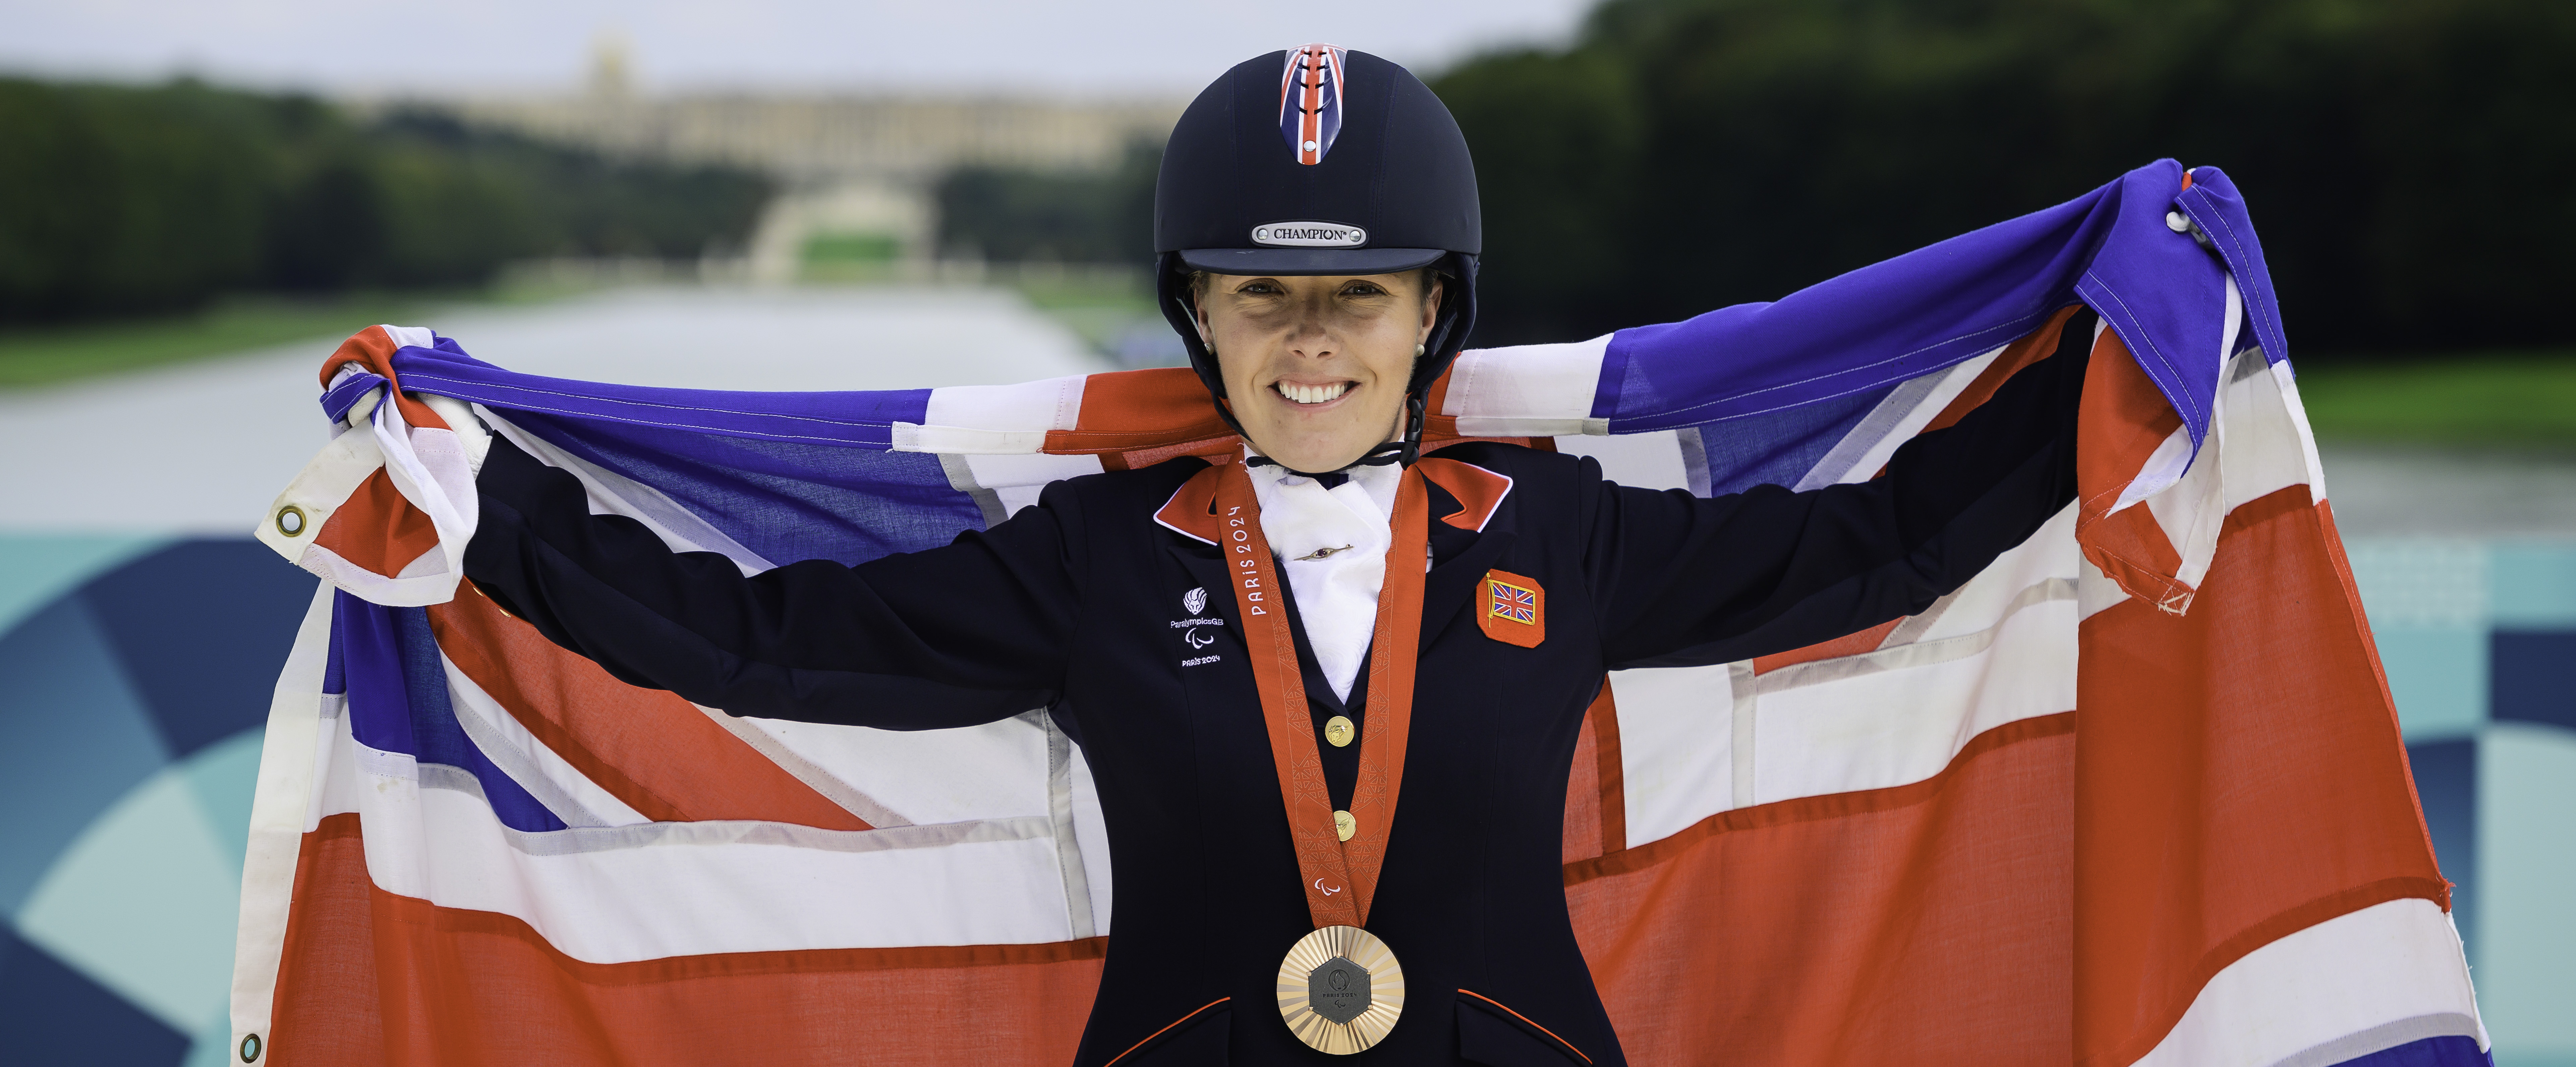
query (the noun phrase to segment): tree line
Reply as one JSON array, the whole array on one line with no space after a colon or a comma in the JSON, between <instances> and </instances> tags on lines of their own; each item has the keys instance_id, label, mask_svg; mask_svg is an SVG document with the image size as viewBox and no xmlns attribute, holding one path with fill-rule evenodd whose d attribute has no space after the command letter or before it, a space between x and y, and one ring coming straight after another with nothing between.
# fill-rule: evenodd
<instances>
[{"instance_id":1,"label":"tree line","mask_svg":"<svg viewBox=\"0 0 2576 1067\"><path fill-rule=\"evenodd\" d=\"M968 165L951 170L933 187L940 255L945 258L1072 263L1134 263L1151 260L1153 195L1161 154L1160 143L1128 144L1112 167L1098 172L1039 170L989 165Z\"/></svg>"},{"instance_id":2,"label":"tree line","mask_svg":"<svg viewBox=\"0 0 2576 1067\"><path fill-rule=\"evenodd\" d=\"M436 113L403 110L363 122L312 96L233 91L184 80L158 86L71 84L0 78L0 324L186 310L224 293L465 286L483 283L508 261L556 255L696 258L712 247L741 244L771 191L767 178L737 170L629 161L464 125Z\"/></svg>"},{"instance_id":3,"label":"tree line","mask_svg":"<svg viewBox=\"0 0 2576 1067\"><path fill-rule=\"evenodd\" d=\"M1568 45L1474 56L1428 80L1460 120L1477 159L1487 239L1478 345L1567 340L1782 295L1836 274L2073 197L2161 156L2223 167L2239 185L2262 232L2294 348L2329 353L2571 343L2576 326L2552 309L2576 284L2576 5L2550 0L1606 0ZM1141 262L1148 253L1151 169L1130 165L1109 176L980 172L943 200L943 236L991 250L1033 214L1097 219L1085 244L1050 248L1056 257ZM962 196L972 183L1013 190L1008 198Z\"/></svg>"}]
</instances>

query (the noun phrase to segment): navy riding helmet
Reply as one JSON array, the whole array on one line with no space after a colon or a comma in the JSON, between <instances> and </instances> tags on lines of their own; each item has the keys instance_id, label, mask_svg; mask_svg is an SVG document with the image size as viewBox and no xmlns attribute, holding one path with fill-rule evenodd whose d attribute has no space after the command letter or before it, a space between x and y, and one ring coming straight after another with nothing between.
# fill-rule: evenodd
<instances>
[{"instance_id":1,"label":"navy riding helmet","mask_svg":"<svg viewBox=\"0 0 2576 1067\"><path fill-rule=\"evenodd\" d=\"M1461 349L1473 324L1481 223L1473 161L1455 119L1432 91L1403 67L1367 53L1318 44L1245 60L1204 89L1179 119L1165 150L1155 190L1157 299L1228 424L1238 430L1216 361L1198 336L1188 277L1191 270L1236 275L1366 275L1435 267L1448 278L1438 317L1409 383L1407 427L1402 442L1375 449L1351 466L1411 462L1417 455L1428 389Z\"/></svg>"}]
</instances>

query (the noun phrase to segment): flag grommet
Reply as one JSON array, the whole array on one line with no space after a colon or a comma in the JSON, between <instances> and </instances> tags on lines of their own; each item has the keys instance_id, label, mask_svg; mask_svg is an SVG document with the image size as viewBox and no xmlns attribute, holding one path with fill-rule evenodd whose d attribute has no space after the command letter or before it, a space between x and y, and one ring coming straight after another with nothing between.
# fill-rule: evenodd
<instances>
[{"instance_id":1,"label":"flag grommet","mask_svg":"<svg viewBox=\"0 0 2576 1067\"><path fill-rule=\"evenodd\" d=\"M258 1034L253 1033L244 1035L238 1046L240 1061L246 1064L256 1062L261 1055L263 1044Z\"/></svg>"},{"instance_id":2,"label":"flag grommet","mask_svg":"<svg viewBox=\"0 0 2576 1067\"><path fill-rule=\"evenodd\" d=\"M275 527L281 535L290 538L300 536L309 526L308 518L303 509L294 505L286 505L277 512L274 518Z\"/></svg>"}]
</instances>

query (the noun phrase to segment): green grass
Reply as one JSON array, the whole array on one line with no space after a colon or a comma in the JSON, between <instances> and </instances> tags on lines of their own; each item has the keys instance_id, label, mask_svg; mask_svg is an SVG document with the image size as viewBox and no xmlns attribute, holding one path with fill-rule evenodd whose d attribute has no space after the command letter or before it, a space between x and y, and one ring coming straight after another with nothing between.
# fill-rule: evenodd
<instances>
[{"instance_id":1,"label":"green grass","mask_svg":"<svg viewBox=\"0 0 2576 1067\"><path fill-rule=\"evenodd\" d=\"M506 276L488 286L467 289L353 293L309 298L251 295L225 298L198 312L35 327L0 327L0 389L23 388L248 352L296 342L334 343L367 326L382 323L419 324L440 311L465 304L514 306L545 303L599 290L605 282L544 276Z\"/></svg>"},{"instance_id":2,"label":"green grass","mask_svg":"<svg viewBox=\"0 0 2576 1067\"><path fill-rule=\"evenodd\" d=\"M416 319L425 309L449 302L409 295L371 294L316 300L249 298L224 301L202 312L176 316L0 330L0 388L27 387L235 353L294 342L335 340L372 324Z\"/></svg>"},{"instance_id":3,"label":"green grass","mask_svg":"<svg viewBox=\"0 0 2576 1067\"><path fill-rule=\"evenodd\" d=\"M2405 360L2324 360L2299 367L2298 387L2314 430L2319 439L2415 444L2562 448L2576 446L2576 350L2437 355Z\"/></svg>"},{"instance_id":4,"label":"green grass","mask_svg":"<svg viewBox=\"0 0 2576 1067\"><path fill-rule=\"evenodd\" d=\"M801 260L806 263L890 263L901 255L901 243L892 235L859 233L818 234L808 239L801 249Z\"/></svg>"},{"instance_id":5,"label":"green grass","mask_svg":"<svg viewBox=\"0 0 2576 1067\"><path fill-rule=\"evenodd\" d=\"M901 275L901 242L891 235L864 233L824 233L809 237L800 250L797 278L802 282L831 284L867 284L893 281Z\"/></svg>"}]
</instances>

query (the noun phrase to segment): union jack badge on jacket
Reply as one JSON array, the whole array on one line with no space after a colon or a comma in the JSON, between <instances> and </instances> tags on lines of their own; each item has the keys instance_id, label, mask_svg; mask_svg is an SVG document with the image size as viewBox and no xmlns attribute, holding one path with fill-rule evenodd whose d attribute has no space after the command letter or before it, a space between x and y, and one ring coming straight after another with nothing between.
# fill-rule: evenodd
<instances>
[{"instance_id":1,"label":"union jack badge on jacket","mask_svg":"<svg viewBox=\"0 0 2576 1067\"><path fill-rule=\"evenodd\" d=\"M1535 580L1509 572L1490 570L1485 577L1479 625L1493 639L1525 648L1536 648L1545 639L1544 590Z\"/></svg>"}]
</instances>

